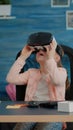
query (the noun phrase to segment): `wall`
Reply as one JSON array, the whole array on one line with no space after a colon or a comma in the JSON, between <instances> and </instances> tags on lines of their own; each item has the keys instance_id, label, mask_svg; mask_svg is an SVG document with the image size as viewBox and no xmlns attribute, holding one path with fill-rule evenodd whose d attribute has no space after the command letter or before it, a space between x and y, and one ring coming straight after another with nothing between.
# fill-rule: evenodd
<instances>
[{"instance_id":1,"label":"wall","mask_svg":"<svg viewBox=\"0 0 73 130\"><path fill-rule=\"evenodd\" d=\"M7 74L11 66L15 59L15 57L17 53L26 43L27 39L29 35L30 34L34 32L43 31L51 32L55 36L58 43L64 44L73 48L73 30L67 30L66 27L66 11L69 10L73 10L73 4L72 0L70 2L70 7L63 8L52 8L51 5L51 1L49 0L26 0L12 0L12 16L16 16L16 19L9 19L11 20L6 19L2 20L0 18L0 91L5 91L5 85L7 84L5 80Z\"/></svg>"}]
</instances>

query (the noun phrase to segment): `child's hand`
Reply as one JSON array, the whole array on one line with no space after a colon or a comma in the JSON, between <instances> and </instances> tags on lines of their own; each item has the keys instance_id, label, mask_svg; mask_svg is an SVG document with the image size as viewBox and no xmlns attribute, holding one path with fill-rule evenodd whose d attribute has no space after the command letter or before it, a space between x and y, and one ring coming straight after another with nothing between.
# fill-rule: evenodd
<instances>
[{"instance_id":1,"label":"child's hand","mask_svg":"<svg viewBox=\"0 0 73 130\"><path fill-rule=\"evenodd\" d=\"M23 56L25 60L26 59L31 55L31 53L35 50L33 48L29 48L31 47L27 45L22 49L21 56Z\"/></svg>"},{"instance_id":2,"label":"child's hand","mask_svg":"<svg viewBox=\"0 0 73 130\"><path fill-rule=\"evenodd\" d=\"M67 128L67 124L64 122L63 121L62 130L65 130Z\"/></svg>"},{"instance_id":3,"label":"child's hand","mask_svg":"<svg viewBox=\"0 0 73 130\"><path fill-rule=\"evenodd\" d=\"M54 58L55 54L55 51L57 44L56 42L52 41L53 42L49 44L51 45L45 46L47 50L47 54L48 58Z\"/></svg>"}]
</instances>

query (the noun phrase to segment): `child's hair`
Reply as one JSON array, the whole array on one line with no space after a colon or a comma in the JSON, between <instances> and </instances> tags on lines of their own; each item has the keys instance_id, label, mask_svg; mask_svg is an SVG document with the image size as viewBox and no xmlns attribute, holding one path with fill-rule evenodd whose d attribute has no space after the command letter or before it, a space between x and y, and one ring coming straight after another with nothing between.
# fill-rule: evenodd
<instances>
[{"instance_id":1,"label":"child's hair","mask_svg":"<svg viewBox=\"0 0 73 130\"><path fill-rule=\"evenodd\" d=\"M60 57L61 58L62 58L64 54L63 47L62 49L61 45L57 44L56 51Z\"/></svg>"},{"instance_id":2,"label":"child's hair","mask_svg":"<svg viewBox=\"0 0 73 130\"><path fill-rule=\"evenodd\" d=\"M58 67L63 67L62 62L61 60L64 55L64 51L62 47L60 46L62 45L57 45L56 51L60 57L60 61L58 63ZM66 84L66 89L67 89L70 87L70 83L67 75Z\"/></svg>"}]
</instances>

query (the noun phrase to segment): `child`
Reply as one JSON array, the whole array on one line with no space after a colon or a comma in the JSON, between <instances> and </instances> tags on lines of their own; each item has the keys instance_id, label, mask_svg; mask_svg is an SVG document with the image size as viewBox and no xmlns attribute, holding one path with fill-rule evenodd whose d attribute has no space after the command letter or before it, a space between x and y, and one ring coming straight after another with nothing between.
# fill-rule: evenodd
<instances>
[{"instance_id":1,"label":"child","mask_svg":"<svg viewBox=\"0 0 73 130\"><path fill-rule=\"evenodd\" d=\"M10 83L17 84L15 85L20 85L27 84L25 99L25 101L61 101L65 100L65 88L66 84L67 74L66 70L61 65L60 67L61 58L63 54L63 52L60 47L53 39L49 45L41 46L39 46L31 47L27 45L23 48L20 56L15 62L11 68L7 76L6 80ZM38 69L30 69L23 73L19 73L21 69L24 65L26 63L26 59L30 56L32 52L34 52L35 50L36 55L36 59L39 64L40 64L40 68ZM32 127L34 127L36 123L21 123L21 124L18 130L28 130ZM54 126L50 128L50 123L46 123L43 126L42 130L44 130L44 128L45 126L45 130L47 129L49 130L53 130L53 127L55 128L56 123L52 123L51 126ZM58 123L60 130L62 127L62 123ZM58 126L56 129L57 130ZM14 129L16 130L16 128Z\"/></svg>"}]
</instances>

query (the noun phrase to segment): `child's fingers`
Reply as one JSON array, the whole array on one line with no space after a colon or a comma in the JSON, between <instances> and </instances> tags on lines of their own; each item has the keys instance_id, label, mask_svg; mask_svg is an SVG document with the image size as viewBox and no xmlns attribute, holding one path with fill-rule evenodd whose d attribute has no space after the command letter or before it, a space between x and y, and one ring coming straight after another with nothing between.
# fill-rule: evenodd
<instances>
[{"instance_id":1,"label":"child's fingers","mask_svg":"<svg viewBox=\"0 0 73 130\"><path fill-rule=\"evenodd\" d=\"M55 43L55 47L57 47L57 42L54 36L53 38L53 42Z\"/></svg>"},{"instance_id":2,"label":"child's fingers","mask_svg":"<svg viewBox=\"0 0 73 130\"><path fill-rule=\"evenodd\" d=\"M50 45L46 45L48 46L44 46L46 49L48 53L50 50Z\"/></svg>"},{"instance_id":3,"label":"child's fingers","mask_svg":"<svg viewBox=\"0 0 73 130\"><path fill-rule=\"evenodd\" d=\"M53 41L53 45L56 50L57 44L57 42Z\"/></svg>"},{"instance_id":4,"label":"child's fingers","mask_svg":"<svg viewBox=\"0 0 73 130\"><path fill-rule=\"evenodd\" d=\"M30 52L34 51L34 48L29 47L31 46L26 45L25 47L24 45L23 51L29 51L27 52L31 51Z\"/></svg>"},{"instance_id":5,"label":"child's fingers","mask_svg":"<svg viewBox=\"0 0 73 130\"><path fill-rule=\"evenodd\" d=\"M57 46L57 44L53 41L50 45L52 50L53 48L55 50Z\"/></svg>"}]
</instances>

